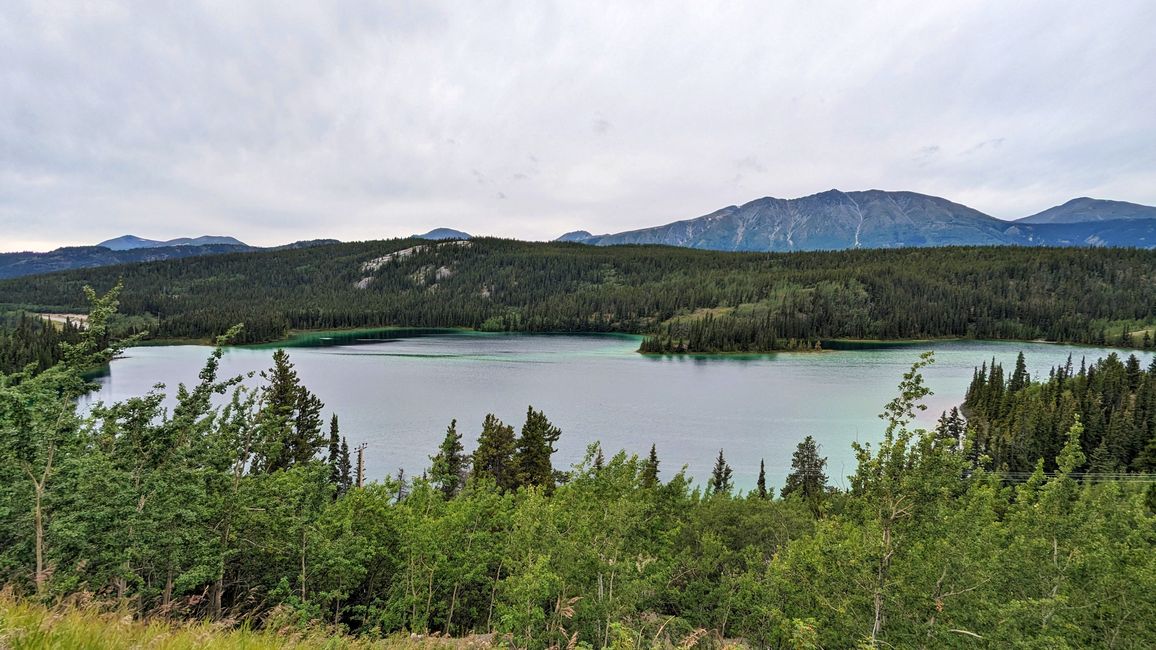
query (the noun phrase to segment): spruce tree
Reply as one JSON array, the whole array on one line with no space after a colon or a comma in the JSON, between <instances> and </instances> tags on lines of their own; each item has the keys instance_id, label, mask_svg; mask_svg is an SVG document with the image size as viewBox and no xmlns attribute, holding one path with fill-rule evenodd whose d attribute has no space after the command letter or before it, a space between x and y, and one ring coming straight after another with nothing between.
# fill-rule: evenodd
<instances>
[{"instance_id":1,"label":"spruce tree","mask_svg":"<svg viewBox=\"0 0 1156 650\"><path fill-rule=\"evenodd\" d=\"M302 385L288 355L282 348L273 354L274 366L261 375L268 382L261 392L261 410L258 417L257 432L253 465L255 471L266 473L285 469L312 461L323 447L325 442L321 435L321 411L325 405L318 398Z\"/></svg>"},{"instance_id":2,"label":"spruce tree","mask_svg":"<svg viewBox=\"0 0 1156 650\"><path fill-rule=\"evenodd\" d=\"M494 414L487 414L484 420L477 447L473 455L472 477L491 478L502 491L517 488L517 477L515 471L515 461L516 441L513 427L504 424Z\"/></svg>"},{"instance_id":3,"label":"spruce tree","mask_svg":"<svg viewBox=\"0 0 1156 650\"><path fill-rule=\"evenodd\" d=\"M333 414L330 421L328 441L327 463L330 467L330 481L336 486L340 486L340 461L341 439L339 432L338 416Z\"/></svg>"},{"instance_id":4,"label":"spruce tree","mask_svg":"<svg viewBox=\"0 0 1156 650\"><path fill-rule=\"evenodd\" d=\"M656 451L656 447L653 443L648 457L643 467L640 479L641 488L650 488L655 487L658 483L659 460Z\"/></svg>"},{"instance_id":5,"label":"spruce tree","mask_svg":"<svg viewBox=\"0 0 1156 650\"><path fill-rule=\"evenodd\" d=\"M827 477L824 471L827 459L819 455L820 450L818 445L812 436L808 435L798 446L792 457L791 473L787 477L785 484L781 491L781 496L785 498L792 494L797 493L814 507L825 495L827 488Z\"/></svg>"},{"instance_id":6,"label":"spruce tree","mask_svg":"<svg viewBox=\"0 0 1156 650\"><path fill-rule=\"evenodd\" d=\"M1015 367L1012 377L1008 386L1008 391L1014 393L1019 391L1027 386L1029 379L1024 355L1021 350L1017 356Z\"/></svg>"},{"instance_id":7,"label":"spruce tree","mask_svg":"<svg viewBox=\"0 0 1156 650\"><path fill-rule=\"evenodd\" d=\"M718 495L728 495L733 487L732 482L732 476L733 472L730 466L725 461L723 450L721 448L715 464L709 484L709 490L711 494Z\"/></svg>"},{"instance_id":8,"label":"spruce tree","mask_svg":"<svg viewBox=\"0 0 1156 650\"><path fill-rule=\"evenodd\" d=\"M340 493L346 493L352 486L352 480L350 454L347 439L343 437L340 444L340 454L337 466L339 474L338 489Z\"/></svg>"},{"instance_id":9,"label":"spruce tree","mask_svg":"<svg viewBox=\"0 0 1156 650\"><path fill-rule=\"evenodd\" d=\"M765 459L760 459L760 468L757 483L757 494L760 499L768 499L768 494L766 486L765 463Z\"/></svg>"},{"instance_id":10,"label":"spruce tree","mask_svg":"<svg viewBox=\"0 0 1156 650\"><path fill-rule=\"evenodd\" d=\"M451 498L458 494L465 474L466 462L461 435L456 431L456 419L451 421L437 454L431 458L432 464L429 474L431 483L441 491L446 498Z\"/></svg>"},{"instance_id":11,"label":"spruce tree","mask_svg":"<svg viewBox=\"0 0 1156 650\"><path fill-rule=\"evenodd\" d=\"M517 442L515 457L517 484L521 486L539 486L551 490L554 485L554 480L551 456L556 450L554 444L560 439L561 431L549 421L542 412L529 407L526 419Z\"/></svg>"}]
</instances>

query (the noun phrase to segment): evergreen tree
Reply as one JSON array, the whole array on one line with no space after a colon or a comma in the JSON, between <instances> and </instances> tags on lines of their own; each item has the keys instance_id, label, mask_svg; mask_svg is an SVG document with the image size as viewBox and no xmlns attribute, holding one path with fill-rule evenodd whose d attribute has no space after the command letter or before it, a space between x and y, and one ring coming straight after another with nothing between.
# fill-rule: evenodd
<instances>
[{"instance_id":1,"label":"evergreen tree","mask_svg":"<svg viewBox=\"0 0 1156 650\"><path fill-rule=\"evenodd\" d=\"M527 416L516 445L515 460L517 482L518 486L540 486L549 491L554 487L554 478L551 457L556 450L555 443L560 439L561 431L551 423L542 412L528 407Z\"/></svg>"},{"instance_id":2,"label":"evergreen tree","mask_svg":"<svg viewBox=\"0 0 1156 650\"><path fill-rule=\"evenodd\" d=\"M466 460L462 443L462 436L456 431L456 418L448 427L437 454L431 458L432 463L429 474L431 483L440 490L447 499L456 496L460 489L466 473Z\"/></svg>"},{"instance_id":3,"label":"evergreen tree","mask_svg":"<svg viewBox=\"0 0 1156 650\"><path fill-rule=\"evenodd\" d=\"M820 450L819 446L812 436L808 435L798 446L792 457L791 473L787 477L785 484L781 491L781 496L785 498L794 493L800 494L808 503L816 504L825 496L827 489L827 477L824 471L827 462L827 458L819 456Z\"/></svg>"},{"instance_id":4,"label":"evergreen tree","mask_svg":"<svg viewBox=\"0 0 1156 650\"><path fill-rule=\"evenodd\" d=\"M1012 393L1018 392L1027 386L1030 379L1026 367L1025 357L1022 351L1018 353L1013 374L1008 386L1008 391Z\"/></svg>"},{"instance_id":5,"label":"evergreen tree","mask_svg":"<svg viewBox=\"0 0 1156 650\"><path fill-rule=\"evenodd\" d=\"M338 415L332 414L330 422L328 440L328 447L326 461L330 468L330 481L336 486L340 487L341 481L340 457L341 445L341 437L339 432Z\"/></svg>"},{"instance_id":6,"label":"evergreen tree","mask_svg":"<svg viewBox=\"0 0 1156 650\"><path fill-rule=\"evenodd\" d=\"M656 451L656 447L653 443L648 456L643 466L640 481L641 487L646 488L650 488L655 487L658 483L659 461Z\"/></svg>"},{"instance_id":7,"label":"evergreen tree","mask_svg":"<svg viewBox=\"0 0 1156 650\"><path fill-rule=\"evenodd\" d=\"M964 440L966 433L966 422L960 413L958 407L953 407L950 411L943 412L937 424L936 431L938 439L949 441L954 449L962 449Z\"/></svg>"},{"instance_id":8,"label":"evergreen tree","mask_svg":"<svg viewBox=\"0 0 1156 650\"><path fill-rule=\"evenodd\" d=\"M406 474L404 468L398 468L397 472L395 476L396 490L395 503L400 503L409 495L409 484L406 478Z\"/></svg>"},{"instance_id":9,"label":"evergreen tree","mask_svg":"<svg viewBox=\"0 0 1156 650\"><path fill-rule=\"evenodd\" d=\"M262 373L262 377L268 382L262 391L262 407L258 418L256 447L253 465L256 471L268 473L304 464L314 459L325 443L321 435L321 411L324 405L318 398L302 385L288 355L282 348L273 354L274 366L268 371Z\"/></svg>"},{"instance_id":10,"label":"evergreen tree","mask_svg":"<svg viewBox=\"0 0 1156 650\"><path fill-rule=\"evenodd\" d=\"M343 494L349 490L352 486L352 470L349 449L347 439L343 437L340 446L340 453L339 460L337 465L339 473L338 491Z\"/></svg>"},{"instance_id":11,"label":"evergreen tree","mask_svg":"<svg viewBox=\"0 0 1156 650\"><path fill-rule=\"evenodd\" d=\"M760 499L768 499L768 494L766 484L765 463L764 459L760 459L760 468L757 483L757 494Z\"/></svg>"},{"instance_id":12,"label":"evergreen tree","mask_svg":"<svg viewBox=\"0 0 1156 650\"><path fill-rule=\"evenodd\" d=\"M709 493L716 495L728 495L733 487L732 480L732 469L725 460L723 451L721 448L711 475L709 486Z\"/></svg>"},{"instance_id":13,"label":"evergreen tree","mask_svg":"<svg viewBox=\"0 0 1156 650\"><path fill-rule=\"evenodd\" d=\"M494 414L486 414L473 458L472 476L492 479L501 490L509 490L517 487L517 479L515 463L516 440L513 427L502 423Z\"/></svg>"}]
</instances>

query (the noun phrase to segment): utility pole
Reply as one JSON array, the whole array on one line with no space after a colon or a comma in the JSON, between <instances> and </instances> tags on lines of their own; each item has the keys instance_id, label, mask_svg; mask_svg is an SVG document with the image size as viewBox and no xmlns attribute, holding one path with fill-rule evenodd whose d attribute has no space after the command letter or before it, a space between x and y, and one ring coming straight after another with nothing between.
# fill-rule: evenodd
<instances>
[{"instance_id":1,"label":"utility pole","mask_svg":"<svg viewBox=\"0 0 1156 650\"><path fill-rule=\"evenodd\" d=\"M364 485L364 451L368 445L364 442L356 447L357 457L356 486L361 489Z\"/></svg>"}]
</instances>

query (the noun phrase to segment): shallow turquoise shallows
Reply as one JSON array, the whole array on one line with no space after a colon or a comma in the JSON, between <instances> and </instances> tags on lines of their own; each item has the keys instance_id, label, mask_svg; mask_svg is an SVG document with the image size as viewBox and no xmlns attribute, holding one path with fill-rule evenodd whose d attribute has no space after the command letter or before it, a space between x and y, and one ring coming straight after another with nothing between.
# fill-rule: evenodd
<instances>
[{"instance_id":1,"label":"shallow turquoise shallows","mask_svg":"<svg viewBox=\"0 0 1156 650\"><path fill-rule=\"evenodd\" d=\"M843 485L854 467L851 441L876 442L884 428L877 415L894 395L901 376L924 350L935 350L936 363L924 372L933 394L920 421L930 426L942 411L960 403L975 367L994 358L1009 368L1022 349L1034 377L1072 357L1075 366L1113 352L1105 349L1032 343L953 341L893 345L862 350L719 357L653 357L636 354L639 339L625 336L524 335L394 330L378 332L312 336L289 344L291 358L305 384L326 403L325 417L335 411L351 446L367 442L366 470L371 479L395 474L400 466L410 476L422 474L452 418L471 450L486 412L520 428L528 405L544 411L563 431L555 464L564 468L581 459L588 443L600 440L608 456L619 449L643 455L656 443L665 479L684 465L699 482L707 477L722 447L740 489L750 489L755 483L760 459L765 459L769 483L781 486L797 442L811 434L821 443L832 484ZM171 395L179 382L193 383L210 349L202 346L154 346L133 348L113 363L94 399L112 401L147 393L156 382L166 383ZM258 371L271 365L269 348L230 348L223 359L222 374ZM1147 365L1152 355L1137 353Z\"/></svg>"}]
</instances>

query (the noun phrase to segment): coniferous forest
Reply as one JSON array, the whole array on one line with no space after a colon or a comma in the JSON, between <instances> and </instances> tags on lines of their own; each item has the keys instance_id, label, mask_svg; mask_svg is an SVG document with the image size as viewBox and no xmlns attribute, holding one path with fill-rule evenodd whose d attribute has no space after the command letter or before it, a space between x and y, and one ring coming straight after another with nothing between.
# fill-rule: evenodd
<instances>
[{"instance_id":1,"label":"coniferous forest","mask_svg":"<svg viewBox=\"0 0 1156 650\"><path fill-rule=\"evenodd\" d=\"M12 598L34 603L95 602L133 616L172 621L214 621L217 627L326 635L330 647L413 634L483 638L512 647L720 647L742 643L757 647L1152 647L1156 642L1156 492L1151 473L1154 369L1115 357L1057 368L1043 382L993 364L979 368L961 411L946 413L931 432L912 424L928 391L921 375L934 356L923 354L899 383L895 399L882 407L877 444L856 445L857 465L845 491L832 487L822 450L811 437L799 442L786 483L738 494L731 483L733 462L754 463L741 449L720 449L708 483L699 486L661 460L661 443L622 452L591 445L584 461L570 468L553 465L554 445L563 434L544 413L529 406L524 422L450 422L423 475L365 484L339 419L299 380L290 355L277 350L256 383L218 375L219 348L207 356L197 384L175 389L176 406L165 410L161 391L79 413L75 399L91 388L84 373L114 357L120 345L110 331L118 301L116 289L92 301L88 326L61 345L55 365L28 364L0 376L0 582L7 585L0 611L27 617ZM239 336L233 327L219 342Z\"/></svg>"},{"instance_id":2,"label":"coniferous forest","mask_svg":"<svg viewBox=\"0 0 1156 650\"><path fill-rule=\"evenodd\" d=\"M119 332L147 332L152 338L212 340L237 323L246 323L235 343L276 341L295 330L388 326L461 327L495 331L624 332L649 335L640 348L645 352L729 352L812 349L831 339L914 339L956 337L1053 341L1143 347L1152 347L1156 320L1156 252L1130 249L957 248L874 250L777 254L725 253L656 246L597 247L563 243L536 243L491 239L435 243L412 239L326 245L299 250L233 254L65 272L0 282L0 306L73 310L84 307L83 285L105 291L124 279Z\"/></svg>"}]
</instances>

